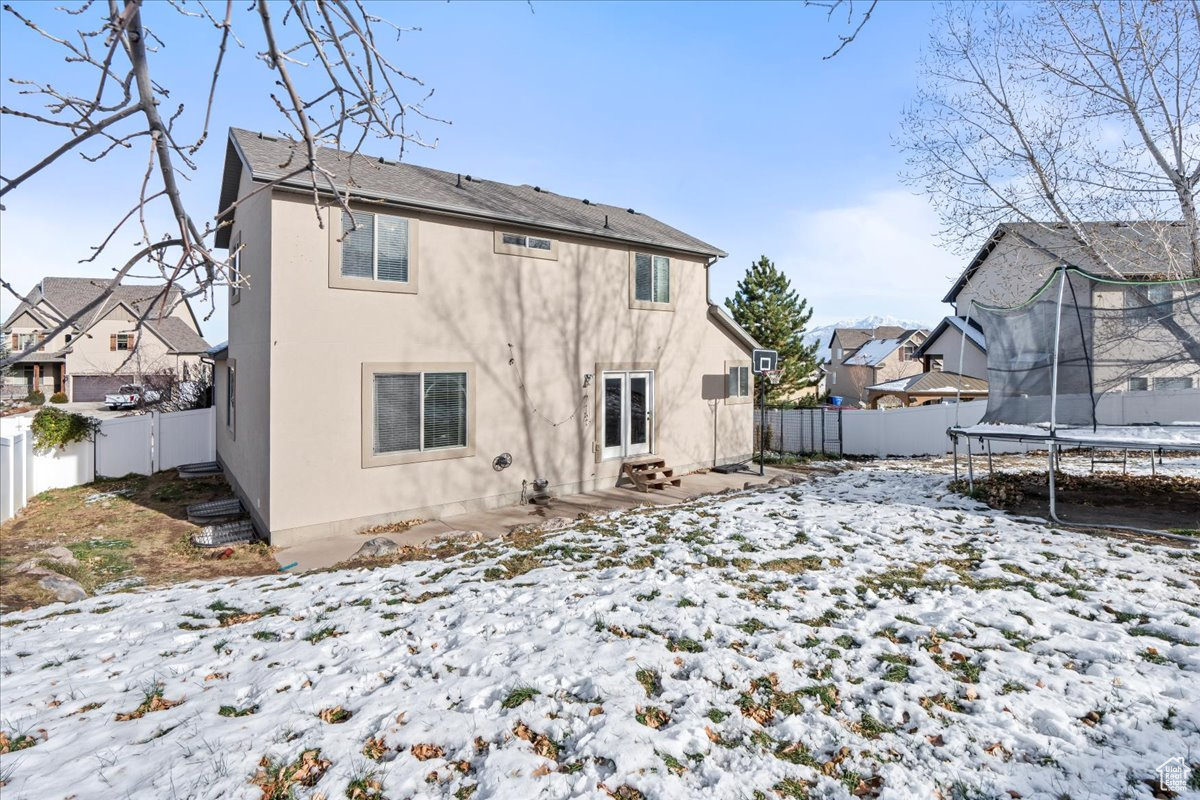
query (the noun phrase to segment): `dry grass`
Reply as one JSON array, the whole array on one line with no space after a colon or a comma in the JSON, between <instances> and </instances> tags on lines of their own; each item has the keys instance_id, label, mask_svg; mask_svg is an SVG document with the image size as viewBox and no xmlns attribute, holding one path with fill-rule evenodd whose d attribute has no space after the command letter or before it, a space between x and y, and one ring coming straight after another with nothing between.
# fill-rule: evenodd
<instances>
[{"instance_id":1,"label":"dry grass","mask_svg":"<svg viewBox=\"0 0 1200 800\"><path fill-rule=\"evenodd\" d=\"M46 563L49 567L80 582L89 592L108 582L123 578L143 578L149 586L201 579L276 573L278 565L265 545L237 546L229 558L215 559L216 552L190 545L190 537L200 529L186 520L185 509L190 504L229 496L231 491L222 477L180 480L172 470L152 476L135 475L64 489L47 491L31 499L25 509L0 529L0 610L7 611L38 606L55 601L53 596L39 586L36 579L13 573L14 568L49 547L66 546L81 563L69 566ZM130 494L89 504L84 501L90 494L127 490Z\"/></svg>"}]
</instances>

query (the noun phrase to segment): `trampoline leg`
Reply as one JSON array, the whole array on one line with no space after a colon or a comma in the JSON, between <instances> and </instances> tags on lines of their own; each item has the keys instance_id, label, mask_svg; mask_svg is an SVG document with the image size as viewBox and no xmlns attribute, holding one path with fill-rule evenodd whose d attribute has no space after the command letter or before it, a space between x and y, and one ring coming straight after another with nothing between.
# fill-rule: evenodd
<instances>
[{"instance_id":1,"label":"trampoline leg","mask_svg":"<svg viewBox=\"0 0 1200 800\"><path fill-rule=\"evenodd\" d=\"M951 437L952 439L953 464L954 470L954 480L956 483L959 479L958 460L957 439L957 435Z\"/></svg>"},{"instance_id":2,"label":"trampoline leg","mask_svg":"<svg viewBox=\"0 0 1200 800\"><path fill-rule=\"evenodd\" d=\"M1055 446L1052 442L1048 454L1049 494L1049 514L1052 521L1057 522L1061 522L1057 516L1056 505L1056 469Z\"/></svg>"},{"instance_id":3,"label":"trampoline leg","mask_svg":"<svg viewBox=\"0 0 1200 800\"><path fill-rule=\"evenodd\" d=\"M973 458L969 436L966 441L967 445L968 478L969 489L972 493L974 490Z\"/></svg>"},{"instance_id":4,"label":"trampoline leg","mask_svg":"<svg viewBox=\"0 0 1200 800\"><path fill-rule=\"evenodd\" d=\"M988 462L988 476L991 481L994 477L991 440L989 438L986 443Z\"/></svg>"}]
</instances>

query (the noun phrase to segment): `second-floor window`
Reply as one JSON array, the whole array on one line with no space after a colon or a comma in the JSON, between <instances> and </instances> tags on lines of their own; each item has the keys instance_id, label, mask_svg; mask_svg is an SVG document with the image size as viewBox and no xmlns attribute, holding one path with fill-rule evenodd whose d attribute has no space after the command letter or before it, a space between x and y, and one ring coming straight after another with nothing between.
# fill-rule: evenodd
<instances>
[{"instance_id":1,"label":"second-floor window","mask_svg":"<svg viewBox=\"0 0 1200 800\"><path fill-rule=\"evenodd\" d=\"M37 333L26 333L22 334L14 333L11 336L11 347L14 352L22 351L28 347L38 344L44 341L45 337Z\"/></svg>"},{"instance_id":2,"label":"second-floor window","mask_svg":"<svg viewBox=\"0 0 1200 800\"><path fill-rule=\"evenodd\" d=\"M356 211L351 213L343 213L340 274L344 277L404 283L409 282L409 219L395 216Z\"/></svg>"},{"instance_id":3,"label":"second-floor window","mask_svg":"<svg viewBox=\"0 0 1200 800\"><path fill-rule=\"evenodd\" d=\"M1141 287L1126 289L1126 299L1125 320L1133 322L1148 322L1172 316L1173 310L1172 287L1167 284L1149 284Z\"/></svg>"},{"instance_id":4,"label":"second-floor window","mask_svg":"<svg viewBox=\"0 0 1200 800\"><path fill-rule=\"evenodd\" d=\"M670 259L666 257L640 253L636 253L635 258L634 279L635 297L637 301L667 304L671 302L670 289Z\"/></svg>"},{"instance_id":5,"label":"second-floor window","mask_svg":"<svg viewBox=\"0 0 1200 800\"><path fill-rule=\"evenodd\" d=\"M136 342L136 335L133 333L118 333L110 335L110 351L128 351L134 349Z\"/></svg>"},{"instance_id":6,"label":"second-floor window","mask_svg":"<svg viewBox=\"0 0 1200 800\"><path fill-rule=\"evenodd\" d=\"M915 344L908 344L903 347L902 358L903 361L913 361L917 347Z\"/></svg>"},{"instance_id":7,"label":"second-floor window","mask_svg":"<svg viewBox=\"0 0 1200 800\"><path fill-rule=\"evenodd\" d=\"M502 233L502 244L538 250L550 251L552 248L552 240L534 236L529 236L517 234Z\"/></svg>"}]
</instances>

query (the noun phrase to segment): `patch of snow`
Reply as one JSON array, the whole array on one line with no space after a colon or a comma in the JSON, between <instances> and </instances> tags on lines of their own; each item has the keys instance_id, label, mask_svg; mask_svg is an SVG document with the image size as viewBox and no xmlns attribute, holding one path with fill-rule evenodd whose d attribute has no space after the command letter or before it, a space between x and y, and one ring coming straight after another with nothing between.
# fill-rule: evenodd
<instances>
[{"instance_id":1,"label":"patch of snow","mask_svg":"<svg viewBox=\"0 0 1200 800\"><path fill-rule=\"evenodd\" d=\"M3 732L35 736L36 745L0 757L5 799L54 797L259 798L251 782L263 758L288 763L317 747L330 769L298 797L341 797L352 780L373 773L388 798L600 798L627 785L656 800L772 796L788 780L810 784L813 797L851 799L865 791L881 797L1151 797L1143 782L1168 758L1200 754L1200 601L1197 552L1075 533L1015 520L947 490L947 475L921 464L880 462L792 487L731 495L590 519L540 540L485 543L450 557L379 568L205 582L113 595L6 616L0 646ZM157 688L174 705L121 722ZM319 716L338 705L353 715L336 725ZM362 751L373 738L382 743L375 762ZM537 692L518 704L514 689Z\"/></svg>"}]
</instances>

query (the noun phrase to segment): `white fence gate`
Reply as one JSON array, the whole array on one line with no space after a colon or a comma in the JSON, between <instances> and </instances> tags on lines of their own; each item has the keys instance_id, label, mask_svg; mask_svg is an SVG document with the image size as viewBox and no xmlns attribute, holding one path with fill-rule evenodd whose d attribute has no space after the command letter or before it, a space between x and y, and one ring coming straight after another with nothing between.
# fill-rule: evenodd
<instances>
[{"instance_id":1,"label":"white fence gate","mask_svg":"<svg viewBox=\"0 0 1200 800\"><path fill-rule=\"evenodd\" d=\"M49 489L64 488L92 482L97 476L118 477L133 473L148 475L186 463L211 461L215 459L215 408L181 412L159 413L104 419L93 442L78 442L51 453L34 453L29 416L0 418L0 521L7 520L23 508L29 498Z\"/></svg>"}]
</instances>

